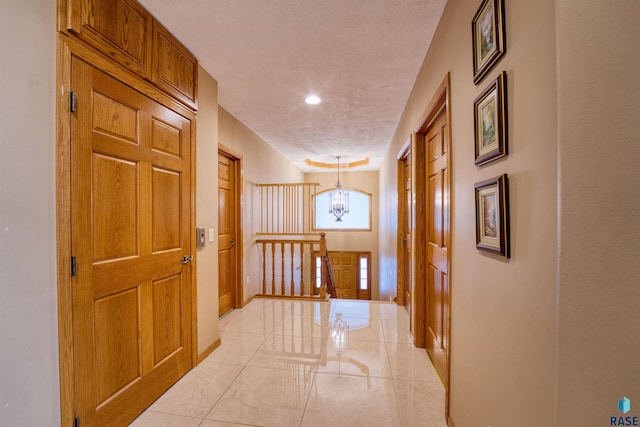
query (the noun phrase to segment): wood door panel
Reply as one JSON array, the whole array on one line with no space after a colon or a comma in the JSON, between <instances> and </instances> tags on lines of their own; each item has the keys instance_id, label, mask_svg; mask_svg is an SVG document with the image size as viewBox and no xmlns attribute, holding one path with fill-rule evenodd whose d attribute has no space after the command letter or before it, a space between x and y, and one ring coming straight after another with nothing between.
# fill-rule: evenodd
<instances>
[{"instance_id":1,"label":"wood door panel","mask_svg":"<svg viewBox=\"0 0 640 427\"><path fill-rule=\"evenodd\" d=\"M431 261L428 264L441 271L448 272L448 260L447 253L446 249L437 246L432 244L428 244L427 249L427 255Z\"/></svg>"},{"instance_id":2,"label":"wood door panel","mask_svg":"<svg viewBox=\"0 0 640 427\"><path fill-rule=\"evenodd\" d=\"M139 128L139 123L138 110L103 94L95 90L92 98L93 106L93 131L103 133L109 136L116 137L131 143L138 144Z\"/></svg>"},{"instance_id":3,"label":"wood door panel","mask_svg":"<svg viewBox=\"0 0 640 427\"><path fill-rule=\"evenodd\" d=\"M439 172L429 177L429 183L428 187L431 198L431 203L429 203L428 218L429 227L428 228L428 242L438 247L442 247L443 237L443 222L442 199L443 175L442 171L437 171Z\"/></svg>"},{"instance_id":4,"label":"wood door panel","mask_svg":"<svg viewBox=\"0 0 640 427\"><path fill-rule=\"evenodd\" d=\"M139 255L139 207L138 202L139 172L137 163L132 162L105 155L94 153L92 163L92 172L93 180L92 184L93 234L93 262L100 262Z\"/></svg>"},{"instance_id":5,"label":"wood door panel","mask_svg":"<svg viewBox=\"0 0 640 427\"><path fill-rule=\"evenodd\" d=\"M443 146L443 142L440 136L440 129L435 129L427 135L428 147L428 163L432 163L438 159L441 158L444 153Z\"/></svg>"},{"instance_id":6,"label":"wood door panel","mask_svg":"<svg viewBox=\"0 0 640 427\"><path fill-rule=\"evenodd\" d=\"M231 279L230 274L231 270L230 266L231 256L230 250L226 249L228 250L219 251L219 275L225 279L220 283L220 294L224 295L230 293L233 289L231 285Z\"/></svg>"},{"instance_id":7,"label":"wood door panel","mask_svg":"<svg viewBox=\"0 0 640 427\"><path fill-rule=\"evenodd\" d=\"M141 365L139 327L139 301L137 289L133 288L95 300L94 306L95 314L95 346L96 376L100 379L97 383L96 407L99 407L114 395L141 376Z\"/></svg>"},{"instance_id":8,"label":"wood door panel","mask_svg":"<svg viewBox=\"0 0 640 427\"><path fill-rule=\"evenodd\" d=\"M86 1L87 9L87 24L98 34L102 35L105 39L110 41L127 53L141 62L143 61L145 34L145 23L148 18L142 12L135 9L130 4L125 1L99 0Z\"/></svg>"},{"instance_id":9,"label":"wood door panel","mask_svg":"<svg viewBox=\"0 0 640 427\"><path fill-rule=\"evenodd\" d=\"M181 149L181 130L172 125L159 120L154 117L152 120L152 148L166 154L181 157L180 147Z\"/></svg>"},{"instance_id":10,"label":"wood door panel","mask_svg":"<svg viewBox=\"0 0 640 427\"><path fill-rule=\"evenodd\" d=\"M169 171L154 167L152 171L152 250L153 253L167 250L180 248L182 239L181 232L182 227L181 214L181 174L173 171Z\"/></svg>"},{"instance_id":11,"label":"wood door panel","mask_svg":"<svg viewBox=\"0 0 640 427\"><path fill-rule=\"evenodd\" d=\"M448 357L449 297L448 276L434 268L430 268L431 276L428 281L430 288L429 303L432 308L429 313L429 325L427 329L427 339L428 345L427 350L438 372L446 383L448 376Z\"/></svg>"},{"instance_id":12,"label":"wood door panel","mask_svg":"<svg viewBox=\"0 0 640 427\"><path fill-rule=\"evenodd\" d=\"M181 301L182 289L182 279L181 274L177 274L170 277L161 279L153 282L153 326L154 333L153 337L154 351L154 367L166 359L165 358L184 346L182 335L183 328L181 314L182 305Z\"/></svg>"},{"instance_id":13,"label":"wood door panel","mask_svg":"<svg viewBox=\"0 0 640 427\"><path fill-rule=\"evenodd\" d=\"M219 314L221 315L229 311L234 308L234 299L233 297L235 292L234 281L232 275L233 270L231 249L220 250L218 255L219 263Z\"/></svg>"},{"instance_id":14,"label":"wood door panel","mask_svg":"<svg viewBox=\"0 0 640 427\"><path fill-rule=\"evenodd\" d=\"M160 31L157 35L157 43L156 52L158 63L158 72L155 78L165 82L193 100L194 94L194 60L183 53L181 49L169 35L165 32Z\"/></svg>"},{"instance_id":15,"label":"wood door panel","mask_svg":"<svg viewBox=\"0 0 640 427\"><path fill-rule=\"evenodd\" d=\"M227 158L221 158L218 163L218 170L219 186L223 188L230 188L230 182L232 178L231 173L231 167L232 165Z\"/></svg>"},{"instance_id":16,"label":"wood door panel","mask_svg":"<svg viewBox=\"0 0 640 427\"><path fill-rule=\"evenodd\" d=\"M219 209L224 211L228 210L232 206L233 200L233 196L232 192L228 189L223 188L219 188L218 193L218 203ZM218 226L220 235L229 238L233 232L233 219L226 215L219 219ZM227 246L228 242L222 245Z\"/></svg>"},{"instance_id":17,"label":"wood door panel","mask_svg":"<svg viewBox=\"0 0 640 427\"><path fill-rule=\"evenodd\" d=\"M70 0L71 7L70 28L92 45L115 60L146 77L150 77L150 70L152 18L143 8L134 1L126 0Z\"/></svg>"},{"instance_id":18,"label":"wood door panel","mask_svg":"<svg viewBox=\"0 0 640 427\"><path fill-rule=\"evenodd\" d=\"M154 20L153 37L153 60L152 81L160 87L177 98L188 105L195 107L196 103L197 73L197 60L187 49L156 20Z\"/></svg>"},{"instance_id":19,"label":"wood door panel","mask_svg":"<svg viewBox=\"0 0 640 427\"><path fill-rule=\"evenodd\" d=\"M191 200L191 121L128 87L78 59L73 58L71 69L72 89L77 93L78 109L71 117L71 186L73 194L71 208L71 253L77 260L77 275L72 278L73 300L73 362L75 396L74 410L83 425L102 426L126 425L191 367L192 336L191 265L180 264L182 256L190 254ZM179 128L181 158L153 150L152 117L170 117L168 121ZM161 167L157 163L170 163L172 168Z\"/></svg>"},{"instance_id":20,"label":"wood door panel","mask_svg":"<svg viewBox=\"0 0 640 427\"><path fill-rule=\"evenodd\" d=\"M429 284L429 305L430 307L428 317L428 329L431 333L432 339L436 344L438 348L441 347L441 339L443 331L443 325L442 318L443 310L442 306L443 300L443 288L441 271L431 265L429 269L428 286Z\"/></svg>"}]
</instances>

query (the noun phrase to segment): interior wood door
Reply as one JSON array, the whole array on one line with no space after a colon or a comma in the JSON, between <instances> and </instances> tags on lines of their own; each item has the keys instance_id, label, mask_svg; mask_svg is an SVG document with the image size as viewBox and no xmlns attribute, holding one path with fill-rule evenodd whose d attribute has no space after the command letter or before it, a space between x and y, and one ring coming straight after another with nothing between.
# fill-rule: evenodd
<instances>
[{"instance_id":1,"label":"interior wood door","mask_svg":"<svg viewBox=\"0 0 640 427\"><path fill-rule=\"evenodd\" d=\"M404 283L404 305L410 313L412 290L412 255L411 251L412 237L413 212L412 201L412 175L411 152L409 151L403 160L403 170L404 192L403 196L404 212L404 217L402 221L403 229L403 237L401 241L404 253L403 259Z\"/></svg>"},{"instance_id":2,"label":"interior wood door","mask_svg":"<svg viewBox=\"0 0 640 427\"><path fill-rule=\"evenodd\" d=\"M450 186L448 170L449 138L446 107L443 106L429 126L425 138L427 146L427 180L428 208L427 231L427 283L426 348L444 384L448 384L449 320L450 301L448 252L450 228Z\"/></svg>"},{"instance_id":3,"label":"interior wood door","mask_svg":"<svg viewBox=\"0 0 640 427\"><path fill-rule=\"evenodd\" d=\"M337 299L358 299L358 263L357 265L358 257L356 253L342 252L329 252L328 255L330 259Z\"/></svg>"},{"instance_id":4,"label":"interior wood door","mask_svg":"<svg viewBox=\"0 0 640 427\"><path fill-rule=\"evenodd\" d=\"M77 96L76 111L71 113L71 225L74 406L75 415L83 426L125 426L192 367L192 295L190 254L191 242L191 121L74 57L71 64L71 89Z\"/></svg>"},{"instance_id":5,"label":"interior wood door","mask_svg":"<svg viewBox=\"0 0 640 427\"><path fill-rule=\"evenodd\" d=\"M219 152L218 169L218 246L219 284L219 317L236 307L236 289L238 285L237 258L237 247L236 243L237 235L236 210L238 209L237 202L236 161L223 153Z\"/></svg>"}]
</instances>

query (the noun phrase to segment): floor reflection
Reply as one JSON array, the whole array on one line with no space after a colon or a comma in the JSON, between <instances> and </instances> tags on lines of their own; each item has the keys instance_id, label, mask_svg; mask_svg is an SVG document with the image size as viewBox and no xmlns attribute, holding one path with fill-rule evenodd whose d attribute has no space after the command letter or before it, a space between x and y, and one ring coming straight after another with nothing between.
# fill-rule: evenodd
<instances>
[{"instance_id":1,"label":"floor reflection","mask_svg":"<svg viewBox=\"0 0 640 427\"><path fill-rule=\"evenodd\" d=\"M196 426L209 427L239 424L253 426L340 426L344 425L444 427L444 390L424 350L415 348L410 341L408 314L404 308L391 303L348 300L332 300L326 303L309 301L265 299L255 299L242 310L236 310L220 320L221 346L184 377L134 422L132 426Z\"/></svg>"}]
</instances>

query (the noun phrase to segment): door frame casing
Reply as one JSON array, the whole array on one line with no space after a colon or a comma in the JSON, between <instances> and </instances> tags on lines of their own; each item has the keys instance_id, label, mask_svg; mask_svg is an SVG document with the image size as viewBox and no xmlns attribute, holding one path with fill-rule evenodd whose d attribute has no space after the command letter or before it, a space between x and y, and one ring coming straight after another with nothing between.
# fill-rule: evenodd
<instances>
[{"instance_id":1,"label":"door frame casing","mask_svg":"<svg viewBox=\"0 0 640 427\"><path fill-rule=\"evenodd\" d=\"M416 218L424 219L415 223L420 244L414 239L416 252L413 257L417 265L415 273L415 291L420 293L420 298L416 298L416 306L414 306L418 312L416 319L416 329L420 328L419 335L421 345L415 344L420 347L426 347L427 301L429 301L427 281L428 267L426 261L427 257L428 219L428 189L426 185L427 157L428 153L425 138L425 134L444 107L447 120L447 128L449 145L447 151L447 177L449 184L449 216L448 221L450 229L446 243L447 249L447 260L449 272L449 301L447 339L449 349L446 354L447 362L447 378L445 386L445 417L449 418L449 405L451 369L451 325L452 309L451 298L453 286L451 262L452 252L451 243L454 230L452 219L454 188L452 177L452 154L450 88L450 74L447 73L415 127L413 135L416 149L421 151L412 158L418 163L413 169L422 172L417 178L415 184L421 188L416 190Z\"/></svg>"},{"instance_id":2,"label":"door frame casing","mask_svg":"<svg viewBox=\"0 0 640 427\"><path fill-rule=\"evenodd\" d=\"M411 275L412 289L410 307L411 336L416 347L425 348L426 344L427 264L427 221L428 213L426 175L426 144L420 142L420 135L414 132L411 137L412 153L412 169L411 173L412 185L412 201L413 221L411 249L412 257Z\"/></svg>"},{"instance_id":3,"label":"door frame casing","mask_svg":"<svg viewBox=\"0 0 640 427\"><path fill-rule=\"evenodd\" d=\"M411 281L412 277L406 277L406 257L405 244L401 243L404 236L405 223L407 220L407 214L405 170L405 164L407 159L413 155L411 140L411 136L409 136L399 151L397 157L398 189L398 217L397 254L397 278L398 286L396 298L396 304L406 306L405 296L407 287L411 288ZM414 216L412 211L412 222L411 227L413 227L413 222ZM412 238L411 245L413 241L413 233ZM413 210L413 202L411 205Z\"/></svg>"},{"instance_id":4,"label":"door frame casing","mask_svg":"<svg viewBox=\"0 0 640 427\"><path fill-rule=\"evenodd\" d=\"M243 248L242 206L243 182L242 178L243 156L231 148L219 143L218 146L218 154L222 154L231 159L235 164L234 172L235 190L235 216L234 221L235 227L236 243L235 247L237 251L235 259L235 269L236 273L235 282L235 308L241 308L245 306L244 297L243 268L244 251Z\"/></svg>"},{"instance_id":5,"label":"door frame casing","mask_svg":"<svg viewBox=\"0 0 640 427\"><path fill-rule=\"evenodd\" d=\"M76 57L139 92L191 120L191 168L190 197L191 201L190 230L195 230L195 171L196 113L137 76L111 61L106 57L84 43L59 31L57 38L56 67L56 155L56 249L58 312L58 344L60 383L60 425L73 425L75 413L74 369L72 300L71 249L72 228L71 219L71 142L70 97L72 57ZM191 273L191 281L186 285L190 287L191 308L191 369L197 364L198 350L197 334L196 271L196 260L190 263ZM192 254L196 253L195 240L192 233L188 233L189 249Z\"/></svg>"}]
</instances>

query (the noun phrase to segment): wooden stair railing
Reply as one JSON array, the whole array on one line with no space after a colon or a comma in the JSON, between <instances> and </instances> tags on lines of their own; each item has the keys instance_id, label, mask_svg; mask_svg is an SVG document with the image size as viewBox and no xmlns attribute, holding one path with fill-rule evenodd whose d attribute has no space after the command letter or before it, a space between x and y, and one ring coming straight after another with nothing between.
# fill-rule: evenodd
<instances>
[{"instance_id":1,"label":"wooden stair railing","mask_svg":"<svg viewBox=\"0 0 640 427\"><path fill-rule=\"evenodd\" d=\"M335 283L333 277L330 259L328 255L328 251L326 245L325 233L321 233L320 249L321 267L321 283L326 285L326 290L331 298L336 298Z\"/></svg>"},{"instance_id":2,"label":"wooden stair railing","mask_svg":"<svg viewBox=\"0 0 640 427\"><path fill-rule=\"evenodd\" d=\"M260 193L260 230L258 234L262 236L311 236L316 235L313 229L313 212L312 207L319 183L275 183L273 184L256 184Z\"/></svg>"},{"instance_id":3,"label":"wooden stair railing","mask_svg":"<svg viewBox=\"0 0 640 427\"><path fill-rule=\"evenodd\" d=\"M326 248L325 233L320 233L320 240L313 240L296 238L282 239L260 239L255 242L262 249L261 290L255 297L265 297L326 300L331 297L335 298L335 287ZM321 259L321 281L319 291L312 280L313 274L311 270L313 265L312 258L317 253Z\"/></svg>"}]
</instances>

